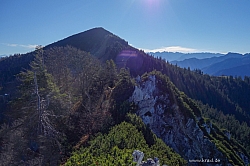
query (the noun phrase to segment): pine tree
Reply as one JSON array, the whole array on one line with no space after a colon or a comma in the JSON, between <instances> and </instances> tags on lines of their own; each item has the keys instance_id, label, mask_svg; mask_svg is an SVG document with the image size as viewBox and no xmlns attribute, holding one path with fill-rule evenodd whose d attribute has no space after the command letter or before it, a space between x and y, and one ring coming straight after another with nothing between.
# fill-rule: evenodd
<instances>
[{"instance_id":1,"label":"pine tree","mask_svg":"<svg viewBox=\"0 0 250 166\"><path fill-rule=\"evenodd\" d=\"M39 165L47 163L52 164L57 164L60 157L59 152L63 150L60 144L60 139L62 138L62 134L58 132L57 127L63 116L67 114L64 107L66 106L60 103L65 103L64 99L64 95L59 93L59 89L53 82L53 78L47 71L44 61L42 48L40 46L36 51L36 58L30 65L31 69L20 73L18 77L21 82L19 89L20 97L13 102L11 110L12 114L10 115L14 122L10 125L5 125L1 131L1 137L7 147L1 152L1 159L8 154L10 159L5 165L21 165L21 163L36 163Z\"/></svg>"}]
</instances>

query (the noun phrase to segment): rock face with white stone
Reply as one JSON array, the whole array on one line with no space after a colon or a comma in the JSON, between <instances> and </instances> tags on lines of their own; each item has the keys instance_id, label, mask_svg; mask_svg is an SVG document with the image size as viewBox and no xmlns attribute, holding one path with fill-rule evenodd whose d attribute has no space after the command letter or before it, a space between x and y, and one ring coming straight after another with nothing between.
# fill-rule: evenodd
<instances>
[{"instance_id":1,"label":"rock face with white stone","mask_svg":"<svg viewBox=\"0 0 250 166\"><path fill-rule=\"evenodd\" d=\"M229 131L224 131L224 133L230 141L231 138L231 135Z\"/></svg>"},{"instance_id":2,"label":"rock face with white stone","mask_svg":"<svg viewBox=\"0 0 250 166\"><path fill-rule=\"evenodd\" d=\"M137 84L134 91L132 96L130 97L130 101L138 105L137 115L140 116L145 124L150 126L151 130L167 144L188 161L196 159L219 159L222 161L218 165L223 164L230 165L227 160L220 151L216 148L215 144L206 137L204 132L210 133L212 129L212 123L205 123L201 125L206 129L202 130L197 123L196 120L191 117L187 117L185 113L179 108L177 100L170 98L170 94L165 94L159 93L159 90L157 86L158 81L155 75L150 75L147 79L142 81L140 77L136 77Z\"/></svg>"},{"instance_id":3,"label":"rock face with white stone","mask_svg":"<svg viewBox=\"0 0 250 166\"><path fill-rule=\"evenodd\" d=\"M208 134L210 134L212 127L212 123L210 122L208 123L204 123L203 126L206 130Z\"/></svg>"}]
</instances>

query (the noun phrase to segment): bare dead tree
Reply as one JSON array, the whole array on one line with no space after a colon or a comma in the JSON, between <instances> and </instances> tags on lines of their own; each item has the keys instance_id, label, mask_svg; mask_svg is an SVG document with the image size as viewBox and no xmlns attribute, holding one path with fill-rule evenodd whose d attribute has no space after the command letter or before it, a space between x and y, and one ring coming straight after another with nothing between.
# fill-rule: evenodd
<instances>
[{"instance_id":1,"label":"bare dead tree","mask_svg":"<svg viewBox=\"0 0 250 166\"><path fill-rule=\"evenodd\" d=\"M41 98L39 94L38 87L37 79L36 74L36 72L34 72L34 82L35 86L34 93L36 94L37 98L37 113L39 118L38 119L38 134L41 134L42 132L42 128L41 124L42 120L41 119L42 115L41 106Z\"/></svg>"}]
</instances>

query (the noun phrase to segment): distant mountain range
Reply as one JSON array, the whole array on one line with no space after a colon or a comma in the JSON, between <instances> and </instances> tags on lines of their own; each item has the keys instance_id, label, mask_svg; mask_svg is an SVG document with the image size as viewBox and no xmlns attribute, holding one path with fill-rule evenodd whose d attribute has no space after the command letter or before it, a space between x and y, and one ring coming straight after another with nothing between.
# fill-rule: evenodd
<instances>
[{"instance_id":1,"label":"distant mountain range","mask_svg":"<svg viewBox=\"0 0 250 166\"><path fill-rule=\"evenodd\" d=\"M152 54L155 56L159 56L166 59L167 60L171 63L175 65L176 64L181 67L184 68L190 68L190 70L199 69L203 71L205 73L210 75L219 76L223 75L230 76L239 76L243 77L246 76L250 76L250 69L249 71L250 65L250 54L246 54L232 53L227 53L226 55L222 54L204 53L188 53L190 54L176 53L165 52L161 53L156 53Z\"/></svg>"},{"instance_id":2,"label":"distant mountain range","mask_svg":"<svg viewBox=\"0 0 250 166\"><path fill-rule=\"evenodd\" d=\"M156 57L161 57L165 59L170 62L173 61L181 61L187 59L193 58L202 59L206 58L219 57L224 55L225 54L215 53L206 53L208 52L200 53L188 53L172 52L150 52L148 53Z\"/></svg>"},{"instance_id":3,"label":"distant mountain range","mask_svg":"<svg viewBox=\"0 0 250 166\"><path fill-rule=\"evenodd\" d=\"M204 72L208 74L217 76L224 75L239 76L243 77L246 76L250 76L250 70L248 70L250 65L250 56L249 54L243 55L240 54L229 58L227 58L225 60L215 63L212 64L206 67L201 68ZM226 57L231 55L227 53Z\"/></svg>"},{"instance_id":4,"label":"distant mountain range","mask_svg":"<svg viewBox=\"0 0 250 166\"><path fill-rule=\"evenodd\" d=\"M0 55L0 58L6 57L8 55Z\"/></svg>"}]
</instances>

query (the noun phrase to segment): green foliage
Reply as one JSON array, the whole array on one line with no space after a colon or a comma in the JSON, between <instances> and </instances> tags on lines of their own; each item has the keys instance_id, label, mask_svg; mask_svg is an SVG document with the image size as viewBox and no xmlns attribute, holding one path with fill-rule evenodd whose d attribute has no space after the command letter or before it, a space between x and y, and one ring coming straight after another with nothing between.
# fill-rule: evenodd
<instances>
[{"instance_id":1,"label":"green foliage","mask_svg":"<svg viewBox=\"0 0 250 166\"><path fill-rule=\"evenodd\" d=\"M231 137L233 140L237 140L238 144L237 142L238 145L234 145L237 147L241 147L241 145L239 145L239 143L243 145L245 147L240 151L245 151L244 154L246 154L250 155L249 153L250 151L250 144L249 140L250 136L250 128L247 124L246 122L241 122L234 117L236 116L230 115L226 115L222 112L217 110L217 109L209 107L208 105L204 105L200 102L197 102L202 111L202 115L207 119L209 118L211 122L221 129L225 129L230 132ZM242 150L245 149L247 150Z\"/></svg>"},{"instance_id":2,"label":"green foliage","mask_svg":"<svg viewBox=\"0 0 250 166\"><path fill-rule=\"evenodd\" d=\"M83 148L79 151L74 152L72 156L68 160L65 164L65 166L72 165L117 165L130 165L133 163L132 159L132 154L134 150L138 149L144 152L145 158L157 156L160 160L160 162L165 164L172 165L182 165L187 164L179 155L175 153L168 147L161 140L157 138L155 143L149 148L142 133L138 131L137 127L131 124L126 122L122 122L122 123L112 128L108 134L104 135L100 134L96 138L89 142L90 146Z\"/></svg>"},{"instance_id":3,"label":"green foliage","mask_svg":"<svg viewBox=\"0 0 250 166\"><path fill-rule=\"evenodd\" d=\"M225 135L222 130L220 130L217 126L213 125L212 126L213 130L212 128L210 135L206 135L209 139L210 140L215 144L217 149L223 154L224 158L228 159L231 164L236 165L244 165L244 163L242 159L240 157L238 153L241 152L242 152L245 154L247 154L246 150L233 139L228 139ZM206 130L199 124L204 133L206 133ZM224 159L220 161L223 163L228 162Z\"/></svg>"},{"instance_id":4,"label":"green foliage","mask_svg":"<svg viewBox=\"0 0 250 166\"><path fill-rule=\"evenodd\" d=\"M105 77L107 77L109 81L108 82L108 86L110 87L114 87L116 82L117 82L118 73L117 70L115 63L113 60L108 60L110 61L106 61L106 63L105 68L106 66L106 72L104 72L108 75Z\"/></svg>"},{"instance_id":5,"label":"green foliage","mask_svg":"<svg viewBox=\"0 0 250 166\"><path fill-rule=\"evenodd\" d=\"M9 154L12 159L7 165L21 165L20 161L22 160L28 163L34 163L33 160L39 160L39 165L44 165L49 163L53 165L60 159L60 152L64 148L61 148L60 142L64 135L58 131L63 128L63 124L61 121L67 114L67 107L64 105L68 102L64 99L64 94L60 94L58 88L54 82L52 75L49 74L43 60L43 54L41 54L41 50L37 50L37 54L35 59L31 64L31 69L21 73L18 76L21 82L19 89L20 98L11 102L11 111L8 115L13 121L6 129L1 131L1 137L7 146L4 147L1 152L1 161L4 155ZM10 153L11 149L16 151ZM38 159L42 157L42 160Z\"/></svg>"},{"instance_id":6,"label":"green foliage","mask_svg":"<svg viewBox=\"0 0 250 166\"><path fill-rule=\"evenodd\" d=\"M25 107L21 113L20 117L21 116L25 115L30 116L35 112L37 105L38 96L35 94L36 88L37 85L37 91L39 95L40 100L49 100L48 109L53 110L53 112L61 115L66 114L62 112L66 109L64 104L68 103L68 101L65 97L65 94L60 93L59 90L58 86L54 83L54 79L52 75L48 73L47 68L44 64L43 61L43 56L38 53L35 59L31 62L30 67L31 65L31 70L27 70L17 75L18 79L22 82L20 86L19 87L19 91L20 97L12 103L12 109L16 110L21 108L20 107L20 105L22 105L21 107ZM17 115L19 114L15 114L15 116Z\"/></svg>"},{"instance_id":7,"label":"green foliage","mask_svg":"<svg viewBox=\"0 0 250 166\"><path fill-rule=\"evenodd\" d=\"M34 60L34 54L30 53L24 55L16 54L5 58L1 58L0 61L0 86L2 87L1 94L7 93L13 95L13 96L16 95L17 85L16 75L20 73L23 69L29 69L30 67L29 65L32 60Z\"/></svg>"},{"instance_id":8,"label":"green foliage","mask_svg":"<svg viewBox=\"0 0 250 166\"><path fill-rule=\"evenodd\" d=\"M133 111L133 104L131 104L127 101L132 94L134 89L134 84L131 79L129 72L129 71L126 70L122 68L123 69L120 69L118 76L118 80L112 92L112 94L111 98L114 99L114 106L111 111L113 119L115 120L116 124L117 124L123 121L125 117L125 116L129 111Z\"/></svg>"},{"instance_id":9,"label":"green foliage","mask_svg":"<svg viewBox=\"0 0 250 166\"><path fill-rule=\"evenodd\" d=\"M150 126L146 126L143 122L142 119L137 116L137 115L130 113L129 112L126 116L125 121L132 124L136 127L139 132L142 132L146 141L146 142L149 146L150 147L156 143L156 136L149 127Z\"/></svg>"},{"instance_id":10,"label":"green foliage","mask_svg":"<svg viewBox=\"0 0 250 166\"><path fill-rule=\"evenodd\" d=\"M236 165L244 165L243 161L240 157L238 153L242 151L245 155L249 156L247 152L244 147L243 147L232 138L229 139L224 133L229 131L219 129L216 125L212 124L212 128L210 134L208 134L202 124L206 123L210 123L210 119L206 118L202 118L199 122L199 125L202 130L209 139L210 140L215 143L216 146L219 151L222 152L223 156L228 159L231 164ZM227 161L220 161L223 163Z\"/></svg>"}]
</instances>

